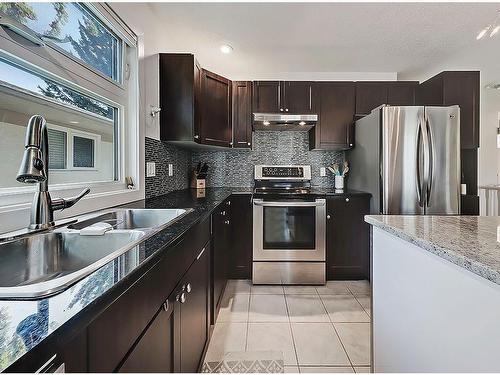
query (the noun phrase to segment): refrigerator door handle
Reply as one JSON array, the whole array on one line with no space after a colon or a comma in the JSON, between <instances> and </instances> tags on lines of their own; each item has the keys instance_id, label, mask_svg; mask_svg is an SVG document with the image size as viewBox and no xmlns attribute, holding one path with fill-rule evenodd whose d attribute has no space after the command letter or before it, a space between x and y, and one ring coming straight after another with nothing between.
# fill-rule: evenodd
<instances>
[{"instance_id":1,"label":"refrigerator door handle","mask_svg":"<svg viewBox=\"0 0 500 375\"><path fill-rule=\"evenodd\" d=\"M433 172L434 154L434 148L432 140L432 134L431 125L428 117L426 117L425 124L427 136L426 138L427 144L427 160L428 166L427 171L426 201L426 205L429 205L432 191L433 181L433 176L434 170Z\"/></svg>"},{"instance_id":2,"label":"refrigerator door handle","mask_svg":"<svg viewBox=\"0 0 500 375\"><path fill-rule=\"evenodd\" d=\"M421 158L422 136L422 124L419 120L417 131L417 135L416 166L416 176L417 182L416 186L417 190L418 203L421 208L424 204L423 199L423 179L421 175Z\"/></svg>"}]
</instances>

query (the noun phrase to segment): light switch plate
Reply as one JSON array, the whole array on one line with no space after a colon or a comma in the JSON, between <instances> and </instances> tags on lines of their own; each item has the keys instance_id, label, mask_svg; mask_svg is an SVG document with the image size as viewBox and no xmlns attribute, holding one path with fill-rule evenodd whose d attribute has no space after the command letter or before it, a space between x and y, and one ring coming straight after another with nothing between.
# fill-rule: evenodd
<instances>
[{"instance_id":1,"label":"light switch plate","mask_svg":"<svg viewBox=\"0 0 500 375\"><path fill-rule=\"evenodd\" d=\"M155 175L155 162L147 162L146 165L146 177L154 177Z\"/></svg>"},{"instance_id":2,"label":"light switch plate","mask_svg":"<svg viewBox=\"0 0 500 375\"><path fill-rule=\"evenodd\" d=\"M168 176L173 176L173 164L168 164Z\"/></svg>"},{"instance_id":3,"label":"light switch plate","mask_svg":"<svg viewBox=\"0 0 500 375\"><path fill-rule=\"evenodd\" d=\"M326 168L324 167L320 167L320 175L321 177L325 177L326 175Z\"/></svg>"}]
</instances>

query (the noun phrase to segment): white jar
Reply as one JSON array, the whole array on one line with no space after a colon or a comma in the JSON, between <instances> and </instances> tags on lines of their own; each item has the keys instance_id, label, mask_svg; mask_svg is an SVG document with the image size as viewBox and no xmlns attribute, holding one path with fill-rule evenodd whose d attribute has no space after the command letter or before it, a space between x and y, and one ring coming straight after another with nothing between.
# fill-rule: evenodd
<instances>
[{"instance_id":1,"label":"white jar","mask_svg":"<svg viewBox=\"0 0 500 375\"><path fill-rule=\"evenodd\" d=\"M335 178L335 189L344 189L344 176L340 176L336 175Z\"/></svg>"}]
</instances>

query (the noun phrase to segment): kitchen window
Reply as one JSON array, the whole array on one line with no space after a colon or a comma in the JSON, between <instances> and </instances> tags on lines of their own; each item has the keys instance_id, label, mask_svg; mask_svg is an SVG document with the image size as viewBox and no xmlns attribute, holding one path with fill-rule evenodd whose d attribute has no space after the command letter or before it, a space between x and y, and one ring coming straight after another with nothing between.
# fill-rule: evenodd
<instances>
[{"instance_id":1,"label":"kitchen window","mask_svg":"<svg viewBox=\"0 0 500 375\"><path fill-rule=\"evenodd\" d=\"M143 187L139 185L142 153L140 148L138 110L138 61L137 38L106 3L0 3L0 158L2 165L2 178L0 182L0 223L3 207L23 204L27 207L37 186L16 182L16 175L22 157L27 121L33 114L40 114L46 119L49 131L49 183L51 191L66 190L68 195L90 185L92 193L100 196L106 204L140 199ZM130 191L125 184L125 176L132 176L137 188ZM106 200L105 194L115 197ZM131 198L120 197L121 192ZM132 198L134 190L138 194Z\"/></svg>"}]
</instances>

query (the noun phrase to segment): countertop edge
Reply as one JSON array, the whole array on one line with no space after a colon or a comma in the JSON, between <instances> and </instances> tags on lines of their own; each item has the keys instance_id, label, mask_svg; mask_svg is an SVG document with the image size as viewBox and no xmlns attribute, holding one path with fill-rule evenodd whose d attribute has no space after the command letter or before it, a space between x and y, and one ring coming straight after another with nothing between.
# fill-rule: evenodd
<instances>
[{"instance_id":1,"label":"countertop edge","mask_svg":"<svg viewBox=\"0 0 500 375\"><path fill-rule=\"evenodd\" d=\"M450 249L443 247L432 242L418 237L393 226L380 221L372 215L365 215L365 222L396 236L429 252L460 267L496 284L500 285L500 272L480 262L473 260Z\"/></svg>"}]
</instances>

